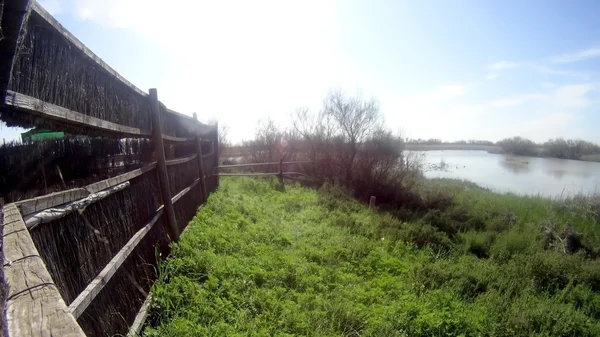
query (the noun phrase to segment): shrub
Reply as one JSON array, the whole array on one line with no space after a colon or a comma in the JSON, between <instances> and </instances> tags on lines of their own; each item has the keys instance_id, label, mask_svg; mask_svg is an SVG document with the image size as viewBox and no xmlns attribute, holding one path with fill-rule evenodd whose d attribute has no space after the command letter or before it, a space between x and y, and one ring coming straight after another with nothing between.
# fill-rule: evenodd
<instances>
[{"instance_id":1,"label":"shrub","mask_svg":"<svg viewBox=\"0 0 600 337\"><path fill-rule=\"evenodd\" d=\"M484 232L480 233L472 231L460 234L460 237L463 242L464 249L467 253L471 253L479 258L488 258L490 255L490 251L492 246L496 239L497 234L493 232Z\"/></svg>"},{"instance_id":2,"label":"shrub","mask_svg":"<svg viewBox=\"0 0 600 337\"><path fill-rule=\"evenodd\" d=\"M448 250L452 247L452 243L445 233L439 231L434 227L428 224L412 223L404 223L397 234L399 239L413 244L420 248L429 246L437 250Z\"/></svg>"},{"instance_id":3,"label":"shrub","mask_svg":"<svg viewBox=\"0 0 600 337\"><path fill-rule=\"evenodd\" d=\"M426 213L421 220L422 223L430 225L436 228L450 237L453 237L458 231L457 227L456 222L452 219L446 214L437 209L433 209Z\"/></svg>"},{"instance_id":4,"label":"shrub","mask_svg":"<svg viewBox=\"0 0 600 337\"><path fill-rule=\"evenodd\" d=\"M570 256L563 253L552 251L541 251L533 254L520 257L524 263L524 267L522 271L526 278L530 280L533 287L536 291L545 291L553 293L566 287L575 275L579 273L581 266L581 256Z\"/></svg>"},{"instance_id":5,"label":"shrub","mask_svg":"<svg viewBox=\"0 0 600 337\"><path fill-rule=\"evenodd\" d=\"M499 235L490 250L490 253L493 258L501 262L505 262L515 255L533 251L538 243L533 239L536 236L516 230L510 230Z\"/></svg>"}]
</instances>

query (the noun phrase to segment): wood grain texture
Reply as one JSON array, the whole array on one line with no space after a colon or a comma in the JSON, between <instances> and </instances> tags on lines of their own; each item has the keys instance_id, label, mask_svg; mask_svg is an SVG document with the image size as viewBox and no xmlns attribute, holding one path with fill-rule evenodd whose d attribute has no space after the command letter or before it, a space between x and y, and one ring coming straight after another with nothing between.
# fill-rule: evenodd
<instances>
[{"instance_id":1,"label":"wood grain texture","mask_svg":"<svg viewBox=\"0 0 600 337\"><path fill-rule=\"evenodd\" d=\"M157 170L161 195L165 212L166 221L165 222L166 230L172 241L178 241L179 237L179 233L176 219L171 197L169 179L166 164L166 160L164 150L164 145L162 136L160 119L161 110L156 88L149 89L149 95L148 97L150 109L150 113L152 120L152 136L151 140L157 157Z\"/></svg>"},{"instance_id":2,"label":"wood grain texture","mask_svg":"<svg viewBox=\"0 0 600 337\"><path fill-rule=\"evenodd\" d=\"M32 9L46 21L72 44L72 46L78 49L87 57L95 62L98 66L102 68L110 74L117 80L124 84L136 93L143 96L147 96L146 93L141 90L127 80L95 54L65 28L48 12L36 1L32 1Z\"/></svg>"},{"instance_id":3,"label":"wood grain texture","mask_svg":"<svg viewBox=\"0 0 600 337\"><path fill-rule=\"evenodd\" d=\"M84 209L91 204L99 201L107 197L112 194L119 192L130 186L130 181L125 182L105 190L100 191L96 193L92 193L82 199L79 199L57 207L46 209L37 213L34 213L24 217L25 223L28 230L32 230L42 224L51 222L57 219L60 219L73 212Z\"/></svg>"},{"instance_id":4,"label":"wood grain texture","mask_svg":"<svg viewBox=\"0 0 600 337\"><path fill-rule=\"evenodd\" d=\"M136 233L132 237L101 271L86 287L69 306L68 310L74 317L78 318L84 311L110 280L139 243L152 228L163 213L163 209L160 208L155 215L152 220Z\"/></svg>"},{"instance_id":5,"label":"wood grain texture","mask_svg":"<svg viewBox=\"0 0 600 337\"><path fill-rule=\"evenodd\" d=\"M38 212L48 208L54 207L60 205L76 200L84 198L90 194L86 189L82 188L73 189L57 192L34 198L21 201L15 203L20 209L23 216Z\"/></svg>"},{"instance_id":6,"label":"wood grain texture","mask_svg":"<svg viewBox=\"0 0 600 337\"><path fill-rule=\"evenodd\" d=\"M172 203L174 204L193 188L200 182L200 178L197 178L192 184L181 191L175 195L172 199Z\"/></svg>"},{"instance_id":7,"label":"wood grain texture","mask_svg":"<svg viewBox=\"0 0 600 337\"><path fill-rule=\"evenodd\" d=\"M83 188L90 193L96 193L103 190L122 183L154 170L156 167L156 161L141 168L125 173L121 175L100 181L89 185Z\"/></svg>"},{"instance_id":8,"label":"wood grain texture","mask_svg":"<svg viewBox=\"0 0 600 337\"><path fill-rule=\"evenodd\" d=\"M9 285L9 291L6 310L6 315L8 324L9 336L13 337L30 336L41 337L62 336L85 337L83 332L72 315L68 312L67 307L52 280L26 228L16 204L10 204L3 207L4 217L4 225L3 248L5 252L4 271L6 280Z\"/></svg>"},{"instance_id":9,"label":"wood grain texture","mask_svg":"<svg viewBox=\"0 0 600 337\"><path fill-rule=\"evenodd\" d=\"M110 132L122 136L149 137L150 133L136 128L122 125L107 121L64 108L59 106L42 101L36 98L9 90L6 97L5 104L12 107L25 110L30 114L37 115L56 120L61 122L95 129Z\"/></svg>"},{"instance_id":10,"label":"wood grain texture","mask_svg":"<svg viewBox=\"0 0 600 337\"><path fill-rule=\"evenodd\" d=\"M134 337L139 336L144 323L147 317L150 304L152 300L152 296L148 295L145 300L137 314L135 319L126 337Z\"/></svg>"}]
</instances>

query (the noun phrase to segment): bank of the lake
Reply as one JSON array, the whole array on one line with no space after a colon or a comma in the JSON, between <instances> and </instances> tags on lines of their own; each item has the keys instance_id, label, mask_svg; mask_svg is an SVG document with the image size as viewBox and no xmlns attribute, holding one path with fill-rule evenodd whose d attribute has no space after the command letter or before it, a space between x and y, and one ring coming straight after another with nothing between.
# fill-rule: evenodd
<instances>
[{"instance_id":1,"label":"bank of the lake","mask_svg":"<svg viewBox=\"0 0 600 337\"><path fill-rule=\"evenodd\" d=\"M463 144L425 144L407 143L405 146L405 150L410 151L485 151L494 154L511 155L510 153L506 153L500 146L494 145ZM592 154L588 155L583 155L578 159L572 159L574 160L594 162L600 162L600 154ZM535 158L547 158L562 159L544 155L543 156L544 151L542 147L539 147L534 150L538 154Z\"/></svg>"},{"instance_id":2,"label":"bank of the lake","mask_svg":"<svg viewBox=\"0 0 600 337\"><path fill-rule=\"evenodd\" d=\"M429 178L451 178L471 181L498 192L509 192L518 194L539 195L551 198L579 194L591 194L600 193L600 163L561 159L515 156L489 153L485 151L450 151L424 151L419 153L423 156L425 167L425 176Z\"/></svg>"},{"instance_id":3,"label":"bank of the lake","mask_svg":"<svg viewBox=\"0 0 600 337\"><path fill-rule=\"evenodd\" d=\"M347 198L337 189L321 191L256 179L222 179L220 188L199 211L179 243L173 246L172 256L160 268L160 277L153 289L154 303L145 336L595 336L600 335L600 262L594 247L598 247L598 203L592 199L554 201L540 198L493 194L472 184L447 180L427 180L418 186L424 198L454 195L451 204L440 205L426 214L402 221L393 215L376 212ZM568 254L574 246L564 244L571 241L577 233L578 253Z\"/></svg>"}]
</instances>

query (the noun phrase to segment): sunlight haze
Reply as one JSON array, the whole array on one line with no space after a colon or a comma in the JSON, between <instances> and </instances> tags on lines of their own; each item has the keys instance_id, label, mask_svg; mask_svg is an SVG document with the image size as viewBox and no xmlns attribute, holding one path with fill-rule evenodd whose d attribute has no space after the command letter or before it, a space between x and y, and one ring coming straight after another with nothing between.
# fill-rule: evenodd
<instances>
[{"instance_id":1,"label":"sunlight haze","mask_svg":"<svg viewBox=\"0 0 600 337\"><path fill-rule=\"evenodd\" d=\"M201 120L217 119L229 126L229 137L235 142L253 137L255 123L269 116L282 125L289 123L289 114L301 106L317 111L329 89L341 88L348 93L377 98L388 127L412 138L439 138L443 140L484 139L494 141L517 135L541 142L554 137L578 138L599 142L600 136L596 131L600 119L597 108L599 95L600 25L595 24L600 3L589 1L254 1L183 1L173 2L130 0L45 0L40 2L62 24L108 64L141 89L158 88L159 99L172 109L188 114L197 112Z\"/></svg>"}]
</instances>

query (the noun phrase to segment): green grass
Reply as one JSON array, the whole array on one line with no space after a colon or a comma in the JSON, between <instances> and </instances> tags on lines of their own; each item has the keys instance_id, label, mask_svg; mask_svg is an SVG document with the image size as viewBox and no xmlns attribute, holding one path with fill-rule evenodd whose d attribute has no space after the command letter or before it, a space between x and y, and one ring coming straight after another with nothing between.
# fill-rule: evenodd
<instances>
[{"instance_id":1,"label":"green grass","mask_svg":"<svg viewBox=\"0 0 600 337\"><path fill-rule=\"evenodd\" d=\"M556 232L568 222L582 233L587 245L598 244L593 207L578 200L551 201L544 199L492 194L471 184L445 180L429 181L421 187L423 194L442 193L454 195L455 204L442 211L433 211L406 224L389 214L377 213L349 199L336 189L321 192L290 185L283 187L272 181L237 178L222 180L220 188L191 222L189 229L173 247L171 257L160 266L159 278L152 291L154 301L145 336L600 336L600 262L582 253L568 255L544 241L543 231L551 226Z\"/></svg>"}]
</instances>

